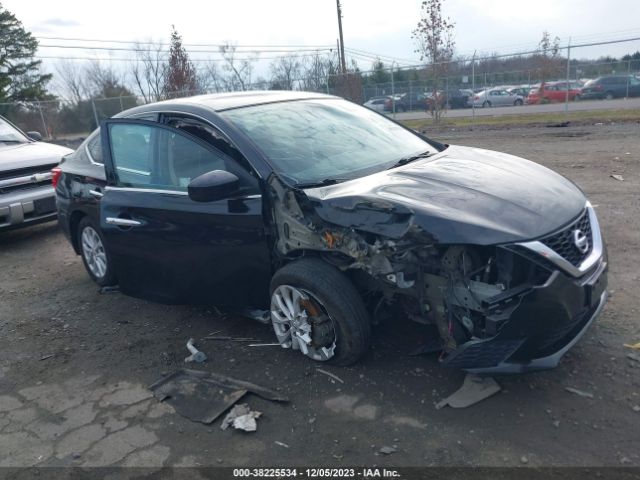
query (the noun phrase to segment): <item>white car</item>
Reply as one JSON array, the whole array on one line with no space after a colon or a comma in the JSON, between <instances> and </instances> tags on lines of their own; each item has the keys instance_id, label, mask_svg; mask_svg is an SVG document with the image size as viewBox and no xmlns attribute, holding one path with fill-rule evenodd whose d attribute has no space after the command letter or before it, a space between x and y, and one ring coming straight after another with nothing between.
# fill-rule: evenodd
<instances>
[{"instance_id":1,"label":"white car","mask_svg":"<svg viewBox=\"0 0 640 480\"><path fill-rule=\"evenodd\" d=\"M63 156L73 153L73 149L35 140L42 138L38 132L24 133L4 118L0 116L0 231L56 219L55 195L51 180L52 176L51 169L57 166Z\"/></svg>"},{"instance_id":2,"label":"white car","mask_svg":"<svg viewBox=\"0 0 640 480\"><path fill-rule=\"evenodd\" d=\"M385 102L392 97L388 96L376 96L378 97L373 97L363 104L366 107L372 110L382 113L384 110Z\"/></svg>"},{"instance_id":3,"label":"white car","mask_svg":"<svg viewBox=\"0 0 640 480\"><path fill-rule=\"evenodd\" d=\"M473 97L473 106L476 107L509 106L518 106L524 104L524 97L513 93L511 93L504 89L488 89L476 93Z\"/></svg>"}]
</instances>

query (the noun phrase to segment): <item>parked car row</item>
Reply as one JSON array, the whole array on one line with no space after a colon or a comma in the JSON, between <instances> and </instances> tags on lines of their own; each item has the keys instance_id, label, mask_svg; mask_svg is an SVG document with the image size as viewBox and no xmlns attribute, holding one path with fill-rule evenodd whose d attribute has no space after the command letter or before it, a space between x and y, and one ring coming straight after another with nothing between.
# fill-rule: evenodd
<instances>
[{"instance_id":1,"label":"parked car row","mask_svg":"<svg viewBox=\"0 0 640 480\"><path fill-rule=\"evenodd\" d=\"M436 104L442 109L467 108L471 107L482 108L505 106L514 106L538 104L569 101L576 101L582 99L608 99L640 96L640 78L633 75L606 75L585 82L579 81L549 81L538 84L511 86L502 86L487 88L479 88L474 90L460 89L453 89L438 91L435 96L432 91L423 94L415 92L374 97L365 102L364 106L379 112L405 112L411 110L426 110L433 109Z\"/></svg>"}]
</instances>

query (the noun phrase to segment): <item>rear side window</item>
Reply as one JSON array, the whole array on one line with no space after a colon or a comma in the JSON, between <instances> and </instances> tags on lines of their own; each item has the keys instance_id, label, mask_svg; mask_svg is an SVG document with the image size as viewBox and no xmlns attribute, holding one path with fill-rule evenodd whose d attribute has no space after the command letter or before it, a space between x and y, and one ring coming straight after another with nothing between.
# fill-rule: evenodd
<instances>
[{"instance_id":1,"label":"rear side window","mask_svg":"<svg viewBox=\"0 0 640 480\"><path fill-rule=\"evenodd\" d=\"M98 128L94 133L92 138L88 142L86 147L89 154L90 158L94 163L103 164L102 147L101 142L100 131Z\"/></svg>"}]
</instances>

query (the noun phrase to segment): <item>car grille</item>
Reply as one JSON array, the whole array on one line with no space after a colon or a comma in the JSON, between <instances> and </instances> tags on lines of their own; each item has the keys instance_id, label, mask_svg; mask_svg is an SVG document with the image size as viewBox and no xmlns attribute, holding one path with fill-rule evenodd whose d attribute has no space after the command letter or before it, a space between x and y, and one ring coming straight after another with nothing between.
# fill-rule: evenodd
<instances>
[{"instance_id":1,"label":"car grille","mask_svg":"<svg viewBox=\"0 0 640 480\"><path fill-rule=\"evenodd\" d=\"M567 227L561 231L545 238L541 242L575 266L578 267L591 252L593 245L593 237L589 217L589 213L586 209L581 216ZM581 230L583 234L587 236L589 248L584 254L578 249L574 243L573 234L574 230Z\"/></svg>"},{"instance_id":2,"label":"car grille","mask_svg":"<svg viewBox=\"0 0 640 480\"><path fill-rule=\"evenodd\" d=\"M42 165L5 171L0 171L0 181L4 180L8 180L21 177L27 177L39 173L49 173L51 169L57 165L57 163ZM0 183L0 194L8 193L12 191L28 189L51 184L51 179L47 179L37 182L32 182L15 185L8 185L3 187Z\"/></svg>"}]
</instances>

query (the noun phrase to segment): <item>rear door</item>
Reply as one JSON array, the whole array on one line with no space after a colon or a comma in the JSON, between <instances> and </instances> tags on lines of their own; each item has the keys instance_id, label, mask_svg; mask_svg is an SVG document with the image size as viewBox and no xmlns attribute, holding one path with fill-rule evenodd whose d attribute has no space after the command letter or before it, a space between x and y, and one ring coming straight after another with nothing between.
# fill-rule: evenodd
<instances>
[{"instance_id":1,"label":"rear door","mask_svg":"<svg viewBox=\"0 0 640 480\"><path fill-rule=\"evenodd\" d=\"M121 290L127 294L164 302L184 302L235 305L263 305L268 297L268 284L271 274L270 258L262 215L262 199L257 179L247 167L201 138L170 126L142 120L115 119L105 122L101 130L103 153L107 175L107 186L100 203L100 222L107 249L112 259ZM187 193L187 186L193 178L213 170L227 170L240 178L240 188L229 198L208 203L192 202Z\"/></svg>"}]
</instances>

